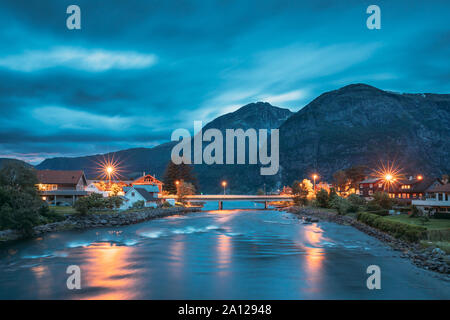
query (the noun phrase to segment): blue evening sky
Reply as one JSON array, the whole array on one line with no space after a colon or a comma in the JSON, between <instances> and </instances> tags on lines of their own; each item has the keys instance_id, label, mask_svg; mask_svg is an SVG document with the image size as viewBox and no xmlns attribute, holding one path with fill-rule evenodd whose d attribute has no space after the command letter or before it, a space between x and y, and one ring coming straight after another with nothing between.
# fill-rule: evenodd
<instances>
[{"instance_id":1,"label":"blue evening sky","mask_svg":"<svg viewBox=\"0 0 450 320\"><path fill-rule=\"evenodd\" d=\"M192 129L194 120L210 121L217 116L232 111L250 102L265 101L297 111L323 92L354 83L365 83L387 90L403 92L450 93L450 2L421 0L351 1L216 0L160 0L156 1L118 0L1 0L0 12L0 157L14 157L37 163L46 157L87 155L135 147L149 147L170 140L171 131L180 127ZM82 30L66 29L66 7L74 3L81 7ZM381 7L382 30L366 29L366 9L371 3Z\"/></svg>"}]
</instances>

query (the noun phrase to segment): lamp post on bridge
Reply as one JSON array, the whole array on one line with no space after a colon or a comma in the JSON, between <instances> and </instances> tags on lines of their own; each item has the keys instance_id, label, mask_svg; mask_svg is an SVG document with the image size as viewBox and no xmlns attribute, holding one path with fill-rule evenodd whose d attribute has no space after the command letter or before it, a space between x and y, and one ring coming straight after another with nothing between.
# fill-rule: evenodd
<instances>
[{"instance_id":1,"label":"lamp post on bridge","mask_svg":"<svg viewBox=\"0 0 450 320\"><path fill-rule=\"evenodd\" d=\"M226 193L226 189L227 183L228 182L224 181L223 180L222 185L224 189L224 196Z\"/></svg>"}]
</instances>

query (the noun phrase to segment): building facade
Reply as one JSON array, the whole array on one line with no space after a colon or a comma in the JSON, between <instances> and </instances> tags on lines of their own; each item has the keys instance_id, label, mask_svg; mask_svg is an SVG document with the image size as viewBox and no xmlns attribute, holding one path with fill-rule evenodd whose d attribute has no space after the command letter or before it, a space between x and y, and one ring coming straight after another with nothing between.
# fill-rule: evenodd
<instances>
[{"instance_id":1,"label":"building facade","mask_svg":"<svg viewBox=\"0 0 450 320\"><path fill-rule=\"evenodd\" d=\"M440 184L433 187L429 189L424 199L418 199L412 200L412 205L416 206L421 211L426 214L432 215L436 213L446 213L450 215L450 184L448 183L444 185Z\"/></svg>"},{"instance_id":2,"label":"building facade","mask_svg":"<svg viewBox=\"0 0 450 320\"><path fill-rule=\"evenodd\" d=\"M89 194L85 189L87 185L87 181L84 172L80 170L78 171L54 170L37 170L38 185L37 186L38 192L42 199L53 205L73 205L79 197L87 196Z\"/></svg>"}]
</instances>

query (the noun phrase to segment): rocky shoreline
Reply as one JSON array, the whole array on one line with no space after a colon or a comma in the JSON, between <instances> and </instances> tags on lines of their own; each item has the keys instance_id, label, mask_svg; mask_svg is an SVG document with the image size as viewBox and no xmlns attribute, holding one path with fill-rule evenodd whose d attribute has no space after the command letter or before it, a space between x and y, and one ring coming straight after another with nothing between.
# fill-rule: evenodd
<instances>
[{"instance_id":1,"label":"rocky shoreline","mask_svg":"<svg viewBox=\"0 0 450 320\"><path fill-rule=\"evenodd\" d=\"M317 222L322 220L344 225L349 225L391 246L394 250L402 252L401 257L410 259L418 267L448 275L450 274L450 255L446 255L444 251L438 248L423 248L420 244L403 241L363 223L350 216L339 215L335 213L325 211L318 208L309 208L293 206L279 210L296 214L306 222Z\"/></svg>"},{"instance_id":2,"label":"rocky shoreline","mask_svg":"<svg viewBox=\"0 0 450 320\"><path fill-rule=\"evenodd\" d=\"M139 223L144 221L175 215L185 214L200 211L200 208L188 208L177 207L173 208L152 208L131 212L120 212L109 214L100 213L83 216L68 215L66 219L62 221L34 227L32 236L39 236L46 233L67 230L76 230L101 227L110 227L121 226ZM0 232L0 243L8 241L17 240L25 238L23 234L15 230L5 230Z\"/></svg>"}]
</instances>

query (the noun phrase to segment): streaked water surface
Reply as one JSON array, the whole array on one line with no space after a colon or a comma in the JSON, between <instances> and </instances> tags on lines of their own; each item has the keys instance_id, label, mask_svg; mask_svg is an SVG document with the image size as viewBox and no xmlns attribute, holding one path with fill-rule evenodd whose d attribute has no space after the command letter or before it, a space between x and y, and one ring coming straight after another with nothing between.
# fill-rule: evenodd
<instances>
[{"instance_id":1,"label":"streaked water surface","mask_svg":"<svg viewBox=\"0 0 450 320\"><path fill-rule=\"evenodd\" d=\"M175 216L129 226L54 233L37 239L22 241L0 247L0 298L5 299L249 299L450 299L450 283L432 272L419 269L380 242L350 227L323 222L305 225L292 214L275 211L255 210L262 205L251 203L225 203L225 210L194 213L186 216ZM366 268L370 265L379 265L382 272L382 290L368 290L366 286ZM68 290L66 268L71 265L77 265L81 267L82 290ZM217 208L216 204L207 204L206 209Z\"/></svg>"}]
</instances>

